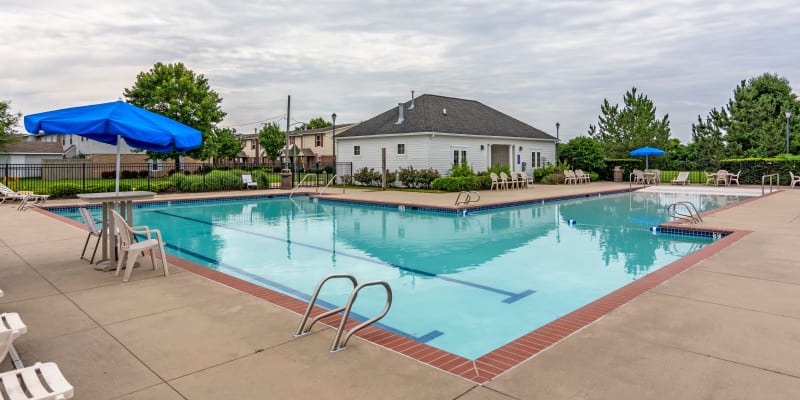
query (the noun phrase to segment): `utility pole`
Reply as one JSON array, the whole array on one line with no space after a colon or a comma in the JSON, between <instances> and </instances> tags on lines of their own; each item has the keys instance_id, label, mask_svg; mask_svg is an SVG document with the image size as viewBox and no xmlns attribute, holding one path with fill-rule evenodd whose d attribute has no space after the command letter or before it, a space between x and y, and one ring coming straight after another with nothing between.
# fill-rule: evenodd
<instances>
[{"instance_id":1,"label":"utility pole","mask_svg":"<svg viewBox=\"0 0 800 400\"><path fill-rule=\"evenodd\" d=\"M285 152L287 164L287 169L288 167L289 155L289 140L290 118L290 109L291 97L289 94L287 97L287 110L286 119L287 123L286 134L286 148Z\"/></svg>"}]
</instances>

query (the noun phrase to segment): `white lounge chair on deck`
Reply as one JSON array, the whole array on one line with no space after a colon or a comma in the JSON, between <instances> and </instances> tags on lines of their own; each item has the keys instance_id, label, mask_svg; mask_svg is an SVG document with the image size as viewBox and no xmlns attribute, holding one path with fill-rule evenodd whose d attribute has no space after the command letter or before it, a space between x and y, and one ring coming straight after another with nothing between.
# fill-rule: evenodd
<instances>
[{"instance_id":1,"label":"white lounge chair on deck","mask_svg":"<svg viewBox=\"0 0 800 400\"><path fill-rule=\"evenodd\" d=\"M123 281L124 283L128 281L136 260L140 252L149 250L152 264L154 270L156 269L156 265L154 252L157 247L159 250L165 277L169 275L164 246L160 231L156 229L150 229L146 227L135 227L141 230L133 230L121 215L112 210L115 225L119 232L119 244L120 254L117 265L115 276L119 275L124 258L127 259ZM137 234L145 235L146 239L138 242L134 239Z\"/></svg>"},{"instance_id":2,"label":"white lounge chair on deck","mask_svg":"<svg viewBox=\"0 0 800 400\"><path fill-rule=\"evenodd\" d=\"M20 199L21 203L18 208L18 210L23 211L30 201L32 205L40 205L45 203L49 196L50 195L45 195L35 194L31 192L15 192L8 187L1 183L0 184L0 204L8 200L15 201Z\"/></svg>"},{"instance_id":3,"label":"white lounge chair on deck","mask_svg":"<svg viewBox=\"0 0 800 400\"><path fill-rule=\"evenodd\" d=\"M687 185L689 182L689 172L687 171L680 171L676 178L671 181L672 184L678 184Z\"/></svg>"},{"instance_id":4,"label":"white lounge chair on deck","mask_svg":"<svg viewBox=\"0 0 800 400\"><path fill-rule=\"evenodd\" d=\"M243 188L250 189L258 189L258 183L252 180L252 176L249 174L243 174L242 177L242 182Z\"/></svg>"},{"instance_id":5,"label":"white lounge chair on deck","mask_svg":"<svg viewBox=\"0 0 800 400\"><path fill-rule=\"evenodd\" d=\"M6 372L0 373L0 387L3 387L7 395L7 400L64 400L72 398L74 394L73 386L66 380L56 364L51 362L46 363L36 363L35 365Z\"/></svg>"},{"instance_id":6,"label":"white lounge chair on deck","mask_svg":"<svg viewBox=\"0 0 800 400\"><path fill-rule=\"evenodd\" d=\"M22 321L17 313L0 313L0 361L1 363L12 349L14 340L27 332L27 327Z\"/></svg>"}]
</instances>

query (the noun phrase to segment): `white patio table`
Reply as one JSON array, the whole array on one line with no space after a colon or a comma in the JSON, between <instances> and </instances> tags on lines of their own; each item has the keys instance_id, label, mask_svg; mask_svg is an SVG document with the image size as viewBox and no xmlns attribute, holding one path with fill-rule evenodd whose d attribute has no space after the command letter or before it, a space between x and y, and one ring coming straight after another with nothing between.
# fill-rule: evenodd
<instances>
[{"instance_id":1,"label":"white patio table","mask_svg":"<svg viewBox=\"0 0 800 400\"><path fill-rule=\"evenodd\" d=\"M111 214L111 210L117 210L123 216L130 226L134 226L133 221L133 200L145 200L154 198L157 193L146 191L126 191L124 192L115 192L93 193L77 194L79 198L88 203L100 203L102 208L102 222L103 236L102 259L95 264L95 269L105 271L116 268L116 264L111 255L111 250L114 248L112 243L116 231Z\"/></svg>"}]
</instances>

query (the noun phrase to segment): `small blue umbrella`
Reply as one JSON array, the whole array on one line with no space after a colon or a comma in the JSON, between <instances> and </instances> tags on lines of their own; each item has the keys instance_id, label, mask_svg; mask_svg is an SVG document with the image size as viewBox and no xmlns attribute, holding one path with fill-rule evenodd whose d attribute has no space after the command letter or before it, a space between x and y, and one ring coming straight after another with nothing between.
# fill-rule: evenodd
<instances>
[{"instance_id":1,"label":"small blue umbrella","mask_svg":"<svg viewBox=\"0 0 800 400\"><path fill-rule=\"evenodd\" d=\"M163 152L184 152L200 146L202 142L202 133L198 130L163 116L121 101L55 110L24 116L24 124L27 131L34 134L75 134L108 144L117 146L115 191L119 192L120 157L119 148L120 137L130 146L145 150Z\"/></svg>"},{"instance_id":2,"label":"small blue umbrella","mask_svg":"<svg viewBox=\"0 0 800 400\"><path fill-rule=\"evenodd\" d=\"M664 151L656 148L648 147L644 147L633 150L628 154L631 156L646 156L646 169L649 169L649 155L662 155L666 153Z\"/></svg>"}]
</instances>

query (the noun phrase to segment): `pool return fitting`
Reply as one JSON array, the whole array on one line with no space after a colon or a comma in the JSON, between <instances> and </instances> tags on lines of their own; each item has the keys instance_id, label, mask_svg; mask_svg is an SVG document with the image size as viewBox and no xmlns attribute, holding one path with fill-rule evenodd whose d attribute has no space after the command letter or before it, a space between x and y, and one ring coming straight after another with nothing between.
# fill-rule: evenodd
<instances>
[{"instance_id":1,"label":"pool return fitting","mask_svg":"<svg viewBox=\"0 0 800 400\"><path fill-rule=\"evenodd\" d=\"M330 351L335 352L345 349L347 342L354 333L376 322L385 316L388 312L391 306L392 300L392 292L388 283L384 281L370 281L359 284L354 276L347 274L332 274L325 277L319 282L314 291L298 328L294 335L296 338L308 334L315 323L321 319L338 313L344 311L342 318L333 341ZM343 341L341 338L353 304L357 297L359 291L365 287L371 286L380 285L386 289L387 295L387 300L384 309L376 316L354 327L345 335ZM311 320L307 327L305 325L308 319L322 287L328 280L342 278L350 280L354 287L346 304L318 315Z\"/></svg>"}]
</instances>

